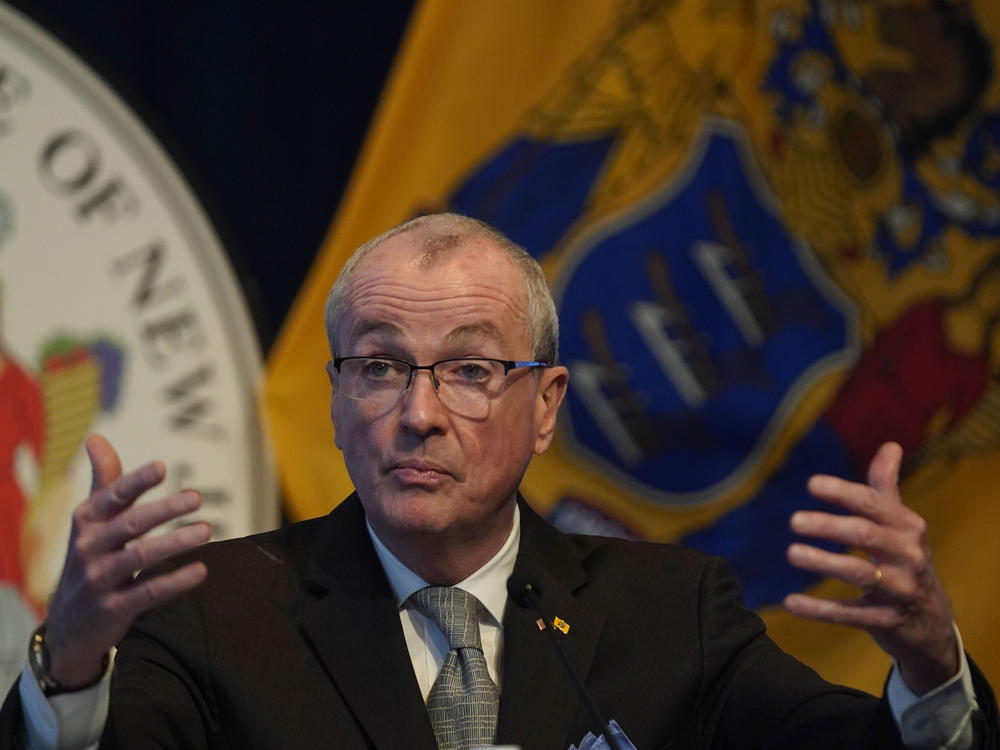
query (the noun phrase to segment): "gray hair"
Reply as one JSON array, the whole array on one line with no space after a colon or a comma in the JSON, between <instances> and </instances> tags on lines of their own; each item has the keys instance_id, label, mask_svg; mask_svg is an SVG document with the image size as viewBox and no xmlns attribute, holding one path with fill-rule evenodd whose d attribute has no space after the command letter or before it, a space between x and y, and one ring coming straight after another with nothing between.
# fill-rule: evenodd
<instances>
[{"instance_id":1,"label":"gray hair","mask_svg":"<svg viewBox=\"0 0 1000 750\"><path fill-rule=\"evenodd\" d=\"M419 250L421 264L429 264L443 252L455 247L462 241L479 238L489 241L506 253L518 269L527 298L528 323L534 359L554 365L558 357L558 320L554 302L541 266L520 246L489 225L479 220L453 213L424 215L410 220L361 245L344 264L329 293L325 308L325 325L332 357L338 356L337 324L345 312L347 288L360 261L371 251L389 239L405 232L418 231L422 234Z\"/></svg>"}]
</instances>

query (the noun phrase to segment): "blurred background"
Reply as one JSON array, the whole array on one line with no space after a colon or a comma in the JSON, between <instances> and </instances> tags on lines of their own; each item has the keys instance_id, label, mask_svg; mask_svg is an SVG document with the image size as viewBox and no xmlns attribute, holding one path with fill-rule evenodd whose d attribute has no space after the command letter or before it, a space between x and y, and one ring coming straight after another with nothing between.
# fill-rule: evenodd
<instances>
[{"instance_id":1,"label":"blurred background","mask_svg":"<svg viewBox=\"0 0 1000 750\"><path fill-rule=\"evenodd\" d=\"M413 2L250 3L225 0L217 3L112 1L93 5L57 0L9 3L60 39L99 73L154 132L194 187L223 238L251 305L263 349L268 350L312 262L334 215L410 14Z\"/></svg>"},{"instance_id":2,"label":"blurred background","mask_svg":"<svg viewBox=\"0 0 1000 750\"><path fill-rule=\"evenodd\" d=\"M1000 679L1000 603L983 584L1000 573L1000 511L994 491L1000 456L1000 331L1000 86L996 73L1000 14L988 0L844 0L503 2L245 3L10 2L83 58L134 110L182 171L217 230L250 311L265 366L258 400L286 520L324 513L350 490L326 419L322 301L342 261L363 241L420 212L450 209L483 218L522 244L544 265L562 319L561 358L571 369L571 385L554 449L534 462L522 489L533 506L565 530L688 544L729 558L778 642L830 678L878 692L888 665L864 634L794 621L777 607L785 592L806 588L833 597L857 592L795 572L784 561L790 512L818 505L803 491L806 478L818 470L860 480L878 444L891 438L905 446L903 497L929 521L938 568L950 591L966 646L994 680ZM9 329L17 316L15 266L1 266ZM117 411L108 406L91 426L114 431ZM156 269L154 252L114 260ZM38 493L20 491L8 502L30 508ZM91 343L88 356L107 371L107 356ZM170 393L194 389L191 379L172 382ZM28 609L39 615L45 597L35 594Z\"/></svg>"}]
</instances>

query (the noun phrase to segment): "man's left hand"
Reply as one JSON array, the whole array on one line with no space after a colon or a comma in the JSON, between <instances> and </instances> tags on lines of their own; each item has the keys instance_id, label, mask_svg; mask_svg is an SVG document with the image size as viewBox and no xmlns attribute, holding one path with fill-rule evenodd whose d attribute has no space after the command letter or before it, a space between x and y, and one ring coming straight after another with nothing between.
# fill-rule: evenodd
<instances>
[{"instance_id":1,"label":"man's left hand","mask_svg":"<svg viewBox=\"0 0 1000 750\"><path fill-rule=\"evenodd\" d=\"M791 528L800 535L833 541L867 554L868 559L852 554L836 554L804 543L793 543L787 550L788 560L797 567L861 587L864 592L860 598L835 600L794 593L783 601L787 610L803 617L859 627L870 633L882 649L897 661L905 684L917 695L924 694L959 673L960 656L954 631L951 605L933 568L924 519L904 505L897 486L902 450L897 443L885 443L870 464L867 484L851 482L827 475L811 476L807 488L814 497L845 509L850 516L814 511L798 511L791 517Z\"/></svg>"}]
</instances>

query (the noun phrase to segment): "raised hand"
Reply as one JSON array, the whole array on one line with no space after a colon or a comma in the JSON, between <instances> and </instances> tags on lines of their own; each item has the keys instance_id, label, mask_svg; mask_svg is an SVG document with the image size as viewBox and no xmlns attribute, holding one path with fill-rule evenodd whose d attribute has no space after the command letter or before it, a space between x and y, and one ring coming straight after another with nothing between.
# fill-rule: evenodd
<instances>
[{"instance_id":1,"label":"raised hand","mask_svg":"<svg viewBox=\"0 0 1000 750\"><path fill-rule=\"evenodd\" d=\"M85 443L94 476L89 497L74 510L67 554L58 585L49 607L46 637L52 677L66 687L84 686L100 677L103 659L113 645L119 642L136 616L198 586L208 574L203 563L191 563L172 572L139 582L133 580L134 572L207 541L212 530L206 523L194 523L157 536L145 536L149 530L198 509L201 497L194 491L182 491L154 502L134 504L143 493L165 479L165 466L160 462L152 462L124 475L116 452L104 438L92 434Z\"/></svg>"},{"instance_id":2,"label":"raised hand","mask_svg":"<svg viewBox=\"0 0 1000 750\"><path fill-rule=\"evenodd\" d=\"M813 476L808 483L808 491L817 498L849 511L847 516L815 511L799 511L791 517L791 528L800 535L833 541L865 553L868 557L828 552L808 544L794 543L788 547L788 559L794 566L861 587L864 593L856 599L827 600L799 593L789 595L784 603L787 610L804 617L855 626L868 631L882 648L898 662L903 679L913 692L920 695L948 680L960 670L960 656L952 625L952 607L933 568L924 519L903 504L897 486L902 450L896 443L884 443L870 464L867 485L824 475Z\"/></svg>"}]
</instances>

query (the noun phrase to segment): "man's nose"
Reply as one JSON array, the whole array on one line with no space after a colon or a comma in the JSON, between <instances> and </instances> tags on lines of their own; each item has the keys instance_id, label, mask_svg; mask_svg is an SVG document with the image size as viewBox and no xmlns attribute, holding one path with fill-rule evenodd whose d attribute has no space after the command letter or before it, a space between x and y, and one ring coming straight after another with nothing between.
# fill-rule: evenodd
<instances>
[{"instance_id":1,"label":"man's nose","mask_svg":"<svg viewBox=\"0 0 1000 750\"><path fill-rule=\"evenodd\" d=\"M409 387L403 394L401 422L406 428L417 434L426 434L436 431L443 431L447 417L447 411L440 399L430 370L414 370Z\"/></svg>"}]
</instances>

